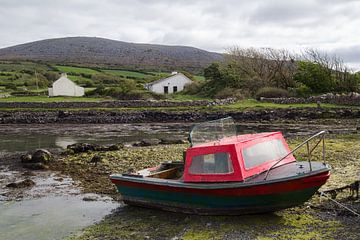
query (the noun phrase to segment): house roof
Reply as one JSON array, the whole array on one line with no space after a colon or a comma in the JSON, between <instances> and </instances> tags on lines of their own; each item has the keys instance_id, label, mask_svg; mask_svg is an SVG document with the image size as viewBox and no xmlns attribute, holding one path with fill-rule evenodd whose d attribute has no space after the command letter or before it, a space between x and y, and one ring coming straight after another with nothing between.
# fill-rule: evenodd
<instances>
[{"instance_id":1,"label":"house roof","mask_svg":"<svg viewBox=\"0 0 360 240\"><path fill-rule=\"evenodd\" d=\"M190 79L182 73L178 73L173 75L172 75L168 77L157 80L149 83L145 84L145 86L151 86L158 83L168 80L169 80L174 77L177 76L181 75L182 76L190 81L193 81Z\"/></svg>"},{"instance_id":2,"label":"house roof","mask_svg":"<svg viewBox=\"0 0 360 240\"><path fill-rule=\"evenodd\" d=\"M52 86L56 85L56 83L60 82L66 80L64 81L68 81L72 82L75 86L78 86L75 82L68 78L66 73L62 73L60 77L60 78L53 82Z\"/></svg>"}]
</instances>

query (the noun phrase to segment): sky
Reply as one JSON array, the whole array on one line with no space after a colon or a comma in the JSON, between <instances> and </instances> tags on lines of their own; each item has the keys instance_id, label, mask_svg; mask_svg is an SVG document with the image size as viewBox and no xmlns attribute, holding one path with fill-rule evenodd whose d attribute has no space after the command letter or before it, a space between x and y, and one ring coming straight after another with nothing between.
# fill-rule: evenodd
<instances>
[{"instance_id":1,"label":"sky","mask_svg":"<svg viewBox=\"0 0 360 240\"><path fill-rule=\"evenodd\" d=\"M224 52L229 48L234 46L245 47L262 47L285 48L298 53L307 48L314 48L335 54L342 58L349 67L360 69L360 1L352 0L238 0L0 0L0 48L37 40L62 37L79 36L100 37L129 42L192 46L210 51Z\"/></svg>"}]
</instances>

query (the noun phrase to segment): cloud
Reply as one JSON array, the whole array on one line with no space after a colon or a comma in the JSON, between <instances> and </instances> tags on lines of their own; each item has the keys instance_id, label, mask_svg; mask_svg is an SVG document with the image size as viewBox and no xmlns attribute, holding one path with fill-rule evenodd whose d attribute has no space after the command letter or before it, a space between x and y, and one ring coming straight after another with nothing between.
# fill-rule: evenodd
<instances>
[{"instance_id":1,"label":"cloud","mask_svg":"<svg viewBox=\"0 0 360 240\"><path fill-rule=\"evenodd\" d=\"M263 47L286 48L295 51L309 47L323 49L329 51L342 51L347 61L360 66L360 54L359 50L353 51L353 45L360 42L360 36L357 32L360 24L360 1L322 0L301 0L285 1L275 0L271 1L265 0L211 0L105 0L101 1L89 0L74 0L70 1L58 0L47 1L43 0L1 0L0 17L0 47L4 47L31 41L49 38L69 36L95 36L130 42L152 43L174 45L188 45L208 50L221 52L228 47L235 45L243 47Z\"/></svg>"}]
</instances>

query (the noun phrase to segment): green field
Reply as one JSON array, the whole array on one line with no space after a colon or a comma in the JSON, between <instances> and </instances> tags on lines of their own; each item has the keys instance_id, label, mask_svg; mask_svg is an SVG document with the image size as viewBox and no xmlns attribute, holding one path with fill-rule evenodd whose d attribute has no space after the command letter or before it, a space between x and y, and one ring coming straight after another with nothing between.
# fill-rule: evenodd
<instances>
[{"instance_id":1,"label":"green field","mask_svg":"<svg viewBox=\"0 0 360 240\"><path fill-rule=\"evenodd\" d=\"M108 73L116 76L127 77L139 78L143 79L152 76L151 74L147 74L139 72L134 71L120 70L102 70L102 72Z\"/></svg>"},{"instance_id":2,"label":"green field","mask_svg":"<svg viewBox=\"0 0 360 240\"><path fill-rule=\"evenodd\" d=\"M246 99L237 102L233 104L213 106L212 109L217 110L226 110L230 111L235 110L256 109L264 109L283 108L316 108L318 104L314 103L302 104L280 104L265 102L260 102L254 99ZM352 106L347 106L331 104L321 104L321 107L326 108L333 108L340 107L345 108L349 108Z\"/></svg>"},{"instance_id":3,"label":"green field","mask_svg":"<svg viewBox=\"0 0 360 240\"><path fill-rule=\"evenodd\" d=\"M105 98L87 97L50 97L42 95L43 96L17 96L15 97L13 96L5 98L0 98L0 102L89 102L89 101L93 102L98 101L109 100L109 98Z\"/></svg>"},{"instance_id":4,"label":"green field","mask_svg":"<svg viewBox=\"0 0 360 240\"><path fill-rule=\"evenodd\" d=\"M27 70L34 71L34 70L39 71L48 71L52 69L48 66L44 64L40 64L31 62L14 62L0 61L0 72L19 72L23 70Z\"/></svg>"},{"instance_id":5,"label":"green field","mask_svg":"<svg viewBox=\"0 0 360 240\"><path fill-rule=\"evenodd\" d=\"M204 81L205 79L205 77L203 76L198 75L194 75L194 79L198 81Z\"/></svg>"},{"instance_id":6,"label":"green field","mask_svg":"<svg viewBox=\"0 0 360 240\"><path fill-rule=\"evenodd\" d=\"M99 71L89 68L82 67L78 67L66 66L57 65L55 66L60 72L69 73L75 73L82 74L80 73L89 74L94 74L99 73Z\"/></svg>"}]
</instances>

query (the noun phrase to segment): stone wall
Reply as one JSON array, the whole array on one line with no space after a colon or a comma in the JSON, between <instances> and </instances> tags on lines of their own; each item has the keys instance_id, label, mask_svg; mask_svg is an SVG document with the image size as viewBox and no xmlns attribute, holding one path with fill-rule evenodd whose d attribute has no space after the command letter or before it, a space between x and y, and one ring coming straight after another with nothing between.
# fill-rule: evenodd
<instances>
[{"instance_id":1,"label":"stone wall","mask_svg":"<svg viewBox=\"0 0 360 240\"><path fill-rule=\"evenodd\" d=\"M166 101L144 100L137 100L115 101L110 101L88 102L0 102L0 108L42 108L46 109L59 108L120 108L124 107L128 108L137 107L181 107L202 106L219 105L230 104L235 102L235 100L230 98L231 99L226 99L210 101L206 100L186 101Z\"/></svg>"},{"instance_id":2,"label":"stone wall","mask_svg":"<svg viewBox=\"0 0 360 240\"><path fill-rule=\"evenodd\" d=\"M0 124L30 124L34 123L38 124L53 123L97 124L126 123L167 122L190 122L211 120L231 116L237 121L247 122L260 121L293 120L297 121L317 119L353 119L360 118L360 109L339 109L305 108L292 108L288 109L251 110L240 112L204 112L196 111L180 112L152 111L148 110L134 111L97 111L93 110L89 111L6 111L0 111Z\"/></svg>"},{"instance_id":3,"label":"stone wall","mask_svg":"<svg viewBox=\"0 0 360 240\"><path fill-rule=\"evenodd\" d=\"M343 94L334 94L330 93L318 96L314 96L307 98L261 98L260 101L267 102L269 102L281 104L291 104L312 103L327 103L332 104L345 105L360 106L360 94L353 92L355 93Z\"/></svg>"}]
</instances>

